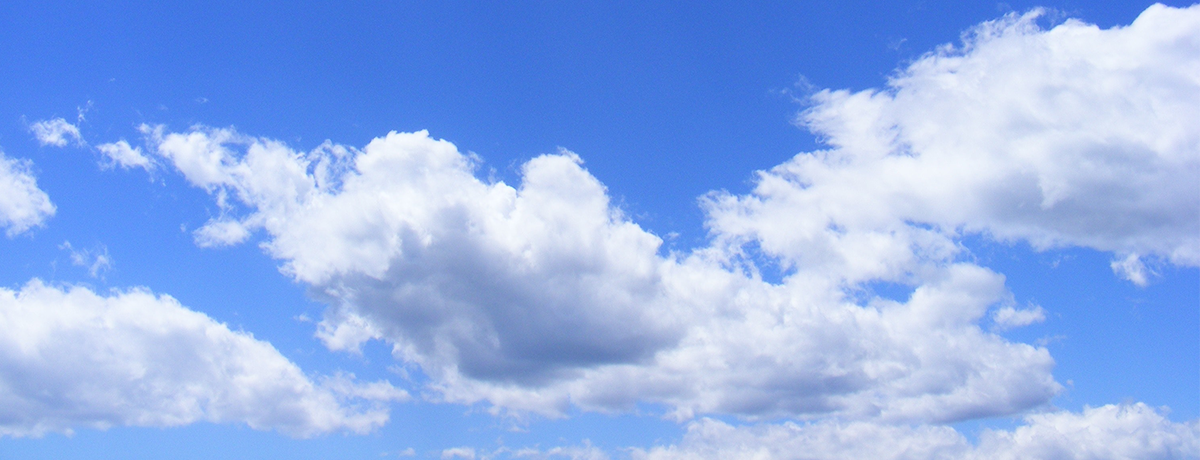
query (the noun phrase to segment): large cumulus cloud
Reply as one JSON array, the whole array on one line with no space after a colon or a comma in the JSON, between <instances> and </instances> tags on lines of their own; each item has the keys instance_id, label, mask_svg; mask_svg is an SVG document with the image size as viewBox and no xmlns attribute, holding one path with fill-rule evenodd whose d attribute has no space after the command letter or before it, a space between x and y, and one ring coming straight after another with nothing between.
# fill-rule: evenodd
<instances>
[{"instance_id":1,"label":"large cumulus cloud","mask_svg":"<svg viewBox=\"0 0 1200 460\"><path fill-rule=\"evenodd\" d=\"M661 239L638 226L609 202L605 188L570 151L540 156L523 165L520 185L480 180L474 173L479 160L424 132L387 134L360 149L328 143L308 152L230 129L198 127L175 133L162 126L143 126L148 153L212 195L223 211L194 235L201 246L238 244L261 230L266 251L281 262L283 270L330 305L318 334L333 349L352 349L373 338L393 344L395 356L424 370L438 399L559 415L571 405L598 410L622 410L642 401L665 404L680 419L703 413L894 422L949 421L1017 412L1045 404L1060 388L1051 375L1053 360L1044 348L1010 341L992 331L1034 322L1044 311L1014 309L1002 275L972 263L958 240L966 233L1041 247L1082 246L1113 253L1117 273L1137 282L1144 257L1191 267L1200 264L1200 198L1194 180L1200 173L1200 10L1154 6L1128 27L1103 30L1074 20L1043 31L1030 13L980 25L963 43L920 58L878 90L819 92L800 120L830 145L760 173L752 193L713 192L702 199L713 244L684 253L662 254ZM868 295L871 282L897 283L911 287L911 296L897 301ZM782 283L764 282L753 265L763 257L786 268Z\"/></svg>"}]
</instances>

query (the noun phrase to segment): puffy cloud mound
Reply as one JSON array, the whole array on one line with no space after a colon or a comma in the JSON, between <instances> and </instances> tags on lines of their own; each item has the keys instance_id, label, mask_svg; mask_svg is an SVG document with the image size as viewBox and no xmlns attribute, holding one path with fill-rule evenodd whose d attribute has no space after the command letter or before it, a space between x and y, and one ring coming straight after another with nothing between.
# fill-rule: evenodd
<instances>
[{"instance_id":1,"label":"puffy cloud mound","mask_svg":"<svg viewBox=\"0 0 1200 460\"><path fill-rule=\"evenodd\" d=\"M145 125L147 150L213 196L223 212L194 234L201 246L237 244L262 230L265 250L282 263L282 269L330 305L318 334L331 349L353 349L370 339L392 343L395 356L424 370L436 395L449 402L488 402L496 409L562 414L571 404L593 410L623 410L639 402L663 403L683 420L697 413L731 413L751 418L833 416L846 421L950 421L1017 412L1044 404L1061 388L1050 375L1054 363L1046 349L1012 342L979 326L990 317L999 331L1039 321L1043 311L1014 309L1001 275L970 262L958 240L966 232L1043 247L1082 246L1113 253L1123 261L1152 257L1180 265L1200 265L1200 199L1194 179L1199 171L1200 7L1183 10L1154 6L1129 27L1102 30L1073 20L1043 32L1029 14L980 25L961 48L946 48L917 60L881 90L820 92L801 120L828 141L831 149L803 154L765 173L749 195L714 192L703 199L713 244L687 253L660 254L661 241L612 206L604 187L570 151L541 156L524 164L519 186L477 179L476 159L425 133L390 133L359 149L327 143L307 153L277 141L199 125L181 133ZM753 265L761 255L787 268L782 283L764 282ZM893 301L869 293L878 281L911 287L910 297Z\"/></svg>"},{"instance_id":2,"label":"puffy cloud mound","mask_svg":"<svg viewBox=\"0 0 1200 460\"><path fill-rule=\"evenodd\" d=\"M1114 270L1138 284L1146 284L1139 257L1150 256L1189 266L1200 265L1200 85L1200 7L1177 9L1156 5L1149 8L1130 26L1105 30L1073 20L1043 32L1034 24L1038 11L977 26L961 48L947 48L921 58L891 79L886 90L823 91L813 96L813 105L799 120L833 147L828 150L802 154L762 174L752 196L713 195L708 202L714 232L724 238L755 239L766 252L798 265L820 264L854 277L902 278L913 247L928 251L923 229L932 227L941 235L976 231L1001 240L1024 240L1039 248L1082 246L1120 254ZM864 257L858 250L881 252L882 257Z\"/></svg>"},{"instance_id":3,"label":"puffy cloud mound","mask_svg":"<svg viewBox=\"0 0 1200 460\"><path fill-rule=\"evenodd\" d=\"M273 429L300 437L337 430L365 432L385 423L389 414L382 401L406 399L407 394L385 382L355 383L350 375L338 375L313 381L269 344L246 333L233 331L203 314L185 308L169 296L158 296L140 289L103 296L82 287L57 288L35 279L18 291L0 288L0 436L39 436L47 432L71 432L75 427L144 426L176 426L200 421L245 423L254 429Z\"/></svg>"},{"instance_id":4,"label":"puffy cloud mound","mask_svg":"<svg viewBox=\"0 0 1200 460\"><path fill-rule=\"evenodd\" d=\"M0 152L0 227L4 228L7 236L12 237L40 225L55 213L56 209L45 192L38 188L35 177L30 170L29 162L12 159Z\"/></svg>"},{"instance_id":5,"label":"puffy cloud mound","mask_svg":"<svg viewBox=\"0 0 1200 460\"><path fill-rule=\"evenodd\" d=\"M723 248L710 248L688 255L659 256L660 239L631 222L610 204L604 188L569 151L538 157L524 165L521 187L483 182L473 175L475 160L425 133L393 133L357 150L328 144L308 153L295 152L276 141L245 136L228 129L195 128L184 133L149 127L151 151L173 163L192 184L210 191L227 212L196 232L200 244L232 244L261 228L271 236L263 247L285 263L282 268L331 304L319 334L331 348L352 349L372 337L393 343L395 356L422 367L443 399L460 402L488 401L497 408L558 414L570 403L597 410L620 410L642 400L666 403L684 418L695 412L730 412L753 416L825 414L904 420L950 420L1015 411L1043 403L1060 388L1049 375L1053 362L1044 349L1013 343L979 329L978 320L1007 296L1001 276L977 266L952 262L953 244L927 265L922 284L905 303L875 299L868 306L854 303L843 278L817 268L776 286L746 274Z\"/></svg>"},{"instance_id":6,"label":"puffy cloud mound","mask_svg":"<svg viewBox=\"0 0 1200 460\"><path fill-rule=\"evenodd\" d=\"M1082 413L1056 412L1027 416L1024 424L1011 431L987 430L980 435L978 444L974 445L952 428L941 426L894 426L863 422L841 423L828 421L808 424L787 423L737 427L711 419L702 419L689 424L685 436L679 444L646 450L634 449L633 458L641 460L685 460L743 458L786 460L815 459L985 459L992 460L1015 459L1160 459L1193 458L1200 456L1200 423L1173 423L1148 406L1139 403L1131 405L1112 405L1085 409Z\"/></svg>"}]
</instances>

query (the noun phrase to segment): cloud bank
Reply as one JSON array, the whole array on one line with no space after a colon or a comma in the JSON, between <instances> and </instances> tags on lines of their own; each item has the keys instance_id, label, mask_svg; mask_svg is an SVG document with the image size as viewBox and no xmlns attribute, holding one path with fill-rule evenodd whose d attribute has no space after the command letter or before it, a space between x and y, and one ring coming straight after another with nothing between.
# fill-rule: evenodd
<instances>
[{"instance_id":1,"label":"cloud bank","mask_svg":"<svg viewBox=\"0 0 1200 460\"><path fill-rule=\"evenodd\" d=\"M1148 406L1139 403L1128 405L1111 405L1084 409L1082 413L1056 412L1026 416L1024 425L1011 430L985 430L974 445L952 428L941 426L882 425L864 422L843 423L826 421L807 424L792 423L737 427L713 419L702 419L689 424L684 438L679 444L646 450L634 449L632 457L638 460L680 460L730 458L756 458L786 460L817 459L982 459L994 460L1015 459L1160 459L1193 458L1200 456L1200 423L1173 423Z\"/></svg>"},{"instance_id":2,"label":"cloud bank","mask_svg":"<svg viewBox=\"0 0 1200 460\"><path fill-rule=\"evenodd\" d=\"M233 331L203 314L183 307L174 299L138 289L103 296L83 287L53 287L35 279L17 291L0 288L0 436L40 436L48 432L69 432L78 427L106 428L112 426L177 426L201 421L245 423L254 429L272 429L301 438L338 429L362 433L386 423L389 414L382 402L407 399L407 394L385 382L356 383L350 375L339 375L312 380L269 344L242 332Z\"/></svg>"},{"instance_id":3,"label":"cloud bank","mask_svg":"<svg viewBox=\"0 0 1200 460\"><path fill-rule=\"evenodd\" d=\"M1191 267L1200 265L1200 9L1177 9L1155 5L1129 26L1104 30L1075 20L1042 31L1033 12L979 25L956 47L943 47L896 73L882 90L818 92L797 120L829 145L758 173L751 193L715 191L702 198L711 245L663 255L661 240L622 214L576 154L564 151L528 160L517 185L480 180L475 173L479 160L426 133L391 133L359 148L326 143L309 152L228 129L198 126L176 133L163 126L142 126L146 151L112 143L131 167L161 161L212 196L222 212L193 235L202 247L240 244L261 231L265 251L281 262L281 269L329 305L317 334L331 349L352 350L371 339L389 342L397 359L421 367L437 400L486 404L497 412L563 415L571 406L600 411L625 411L640 402L662 404L681 421L699 414L733 414L749 419L820 419L814 424L736 428L709 420L695 421L691 444L646 452L650 457L685 458L711 437L794 443L836 435L909 443L911 452L1004 455L1081 445L1046 434L1086 423L1113 427L1106 435L1112 442L1177 433L1185 452L1194 452L1195 427L1165 422L1157 412L1137 404L1032 416L1016 432L995 434L971 448L951 428L907 425L1013 414L1044 405L1062 388L1051 376L1054 362L1045 348L1010 341L998 332L1044 320L1041 307L1017 309L999 274L974 263L960 241L967 234L1038 248L1084 247L1113 254L1113 272L1139 285L1151 281L1145 260ZM905 285L912 293L902 300L875 296L874 283ZM763 281L756 264L765 261L785 268L782 282Z\"/></svg>"},{"instance_id":4,"label":"cloud bank","mask_svg":"<svg viewBox=\"0 0 1200 460\"><path fill-rule=\"evenodd\" d=\"M560 414L571 404L594 410L623 410L642 400L666 405L683 420L695 413L729 413L752 418L834 416L850 420L942 422L1018 412L1045 403L1061 389L1051 376L1053 360L1044 348L1009 341L979 326L990 311L999 331L1044 319L1041 310L1014 310L1002 276L970 262L958 239L969 233L1046 248L1080 246L1110 252L1125 261L1150 257L1185 266L1200 265L1200 197L1194 179L1200 175L1200 10L1154 6L1127 27L1104 30L1074 20L1040 31L1035 12L982 24L958 47L947 47L915 61L880 90L818 92L799 121L824 138L831 149L806 153L759 175L752 193L713 192L702 199L713 244L687 253L660 254L661 241L611 205L604 187L571 151L541 156L523 165L520 186L481 181L474 174L478 160L423 132L388 134L359 149L327 143L308 153L229 129L194 127L182 133L144 125L148 151L173 165L190 183L213 194L223 213L195 232L201 246L238 244L260 229L269 236L262 246L283 264L282 269L330 304L318 335L333 349L353 349L369 338L388 341L399 359L419 365L432 379L431 387L448 402L488 402L494 409ZM877 281L907 285L913 294L899 301L869 295L868 285ZM761 280L754 265L760 256L786 267L786 278L778 285Z\"/></svg>"}]
</instances>

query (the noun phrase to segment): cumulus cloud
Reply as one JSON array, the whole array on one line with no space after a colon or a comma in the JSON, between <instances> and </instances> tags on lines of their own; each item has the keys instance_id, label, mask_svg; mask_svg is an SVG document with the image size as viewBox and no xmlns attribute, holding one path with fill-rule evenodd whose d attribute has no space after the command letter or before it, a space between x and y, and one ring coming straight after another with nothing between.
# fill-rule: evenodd
<instances>
[{"instance_id":1,"label":"cumulus cloud","mask_svg":"<svg viewBox=\"0 0 1200 460\"><path fill-rule=\"evenodd\" d=\"M106 159L105 167L119 166L124 169L139 168L150 170L154 167L153 162L143 154L141 148L132 146L126 140L120 140L114 143L107 143L96 146L96 148Z\"/></svg>"},{"instance_id":2,"label":"cumulus cloud","mask_svg":"<svg viewBox=\"0 0 1200 460\"><path fill-rule=\"evenodd\" d=\"M977 444L973 444L955 430L944 426L883 425L866 422L842 422L826 421L804 424L790 423L735 427L717 420L702 419L689 424L685 436L679 444L652 448L648 450L634 449L632 457L639 460L690 460L726 458L799 459L990 459L1159 459L1194 458L1200 455L1200 423L1174 423L1146 405L1138 403L1129 405L1111 405L1084 409L1081 414L1063 411L1027 416L1023 425L1011 430L988 430L982 433Z\"/></svg>"},{"instance_id":3,"label":"cumulus cloud","mask_svg":"<svg viewBox=\"0 0 1200 460\"><path fill-rule=\"evenodd\" d=\"M29 128L34 135L37 141L43 146L65 147L69 144L80 146L86 145L81 136L79 128L60 117L47 120L40 120L31 124Z\"/></svg>"},{"instance_id":4,"label":"cumulus cloud","mask_svg":"<svg viewBox=\"0 0 1200 460\"><path fill-rule=\"evenodd\" d=\"M210 223L269 233L266 250L284 262L283 269L331 304L318 334L331 348L352 350L372 337L392 343L396 357L418 364L433 378L432 388L447 402L489 401L496 408L558 415L571 403L596 410L619 410L645 400L666 403L683 419L697 412L729 412L761 417L835 413L847 416L890 419L949 420L1016 411L1045 402L1060 388L1049 375L1053 362L1046 350L1005 340L981 330L977 321L1007 295L1001 276L977 266L952 261L953 245L925 267L923 283L905 303L878 299L864 306L851 301L843 280L818 268L773 286L732 265L726 249L712 248L685 255L659 256L660 239L640 228L610 204L604 186L582 168L579 157L569 152L541 156L524 164L521 186L483 182L474 176L475 160L425 133L391 133L360 150L326 145L304 154L275 141L249 137L227 129L197 128L179 134L149 127L151 151L175 164L190 182L209 191L232 217Z\"/></svg>"},{"instance_id":5,"label":"cumulus cloud","mask_svg":"<svg viewBox=\"0 0 1200 460\"><path fill-rule=\"evenodd\" d=\"M891 79L886 90L821 91L798 120L832 146L829 150L802 154L760 175L757 187L749 197L715 193L708 201L712 228L722 238L755 238L766 252L797 264L823 264L854 276L898 277L912 252L903 248L930 249L920 237L928 227L943 235L974 231L1001 240L1024 240L1039 248L1079 246L1129 255L1158 257L1186 267L1200 264L1200 128L1200 6L1179 10L1155 4L1128 26L1105 30L1073 20L1043 32L1035 24L1037 12L979 25L961 47L943 49L920 59ZM881 257L863 257L853 249L879 250ZM855 237L869 240L849 247L838 243ZM1139 271L1117 270L1137 282Z\"/></svg>"},{"instance_id":6,"label":"cumulus cloud","mask_svg":"<svg viewBox=\"0 0 1200 460\"><path fill-rule=\"evenodd\" d=\"M196 126L180 133L145 125L147 149L213 196L223 213L196 232L201 245L237 244L254 232L265 232L264 248L288 274L330 305L317 333L332 349L355 350L366 339L390 342L395 357L422 367L435 396L448 402L489 402L494 409L562 415L570 405L604 411L627 410L639 402L662 403L680 420L702 413L728 413L750 418L830 416L848 421L939 422L1015 413L1045 404L1062 387L1050 376L1054 362L1045 348L1010 341L980 327L988 315L999 329L1037 322L1039 310L1013 310L1002 275L971 262L959 239L969 233L1046 248L1079 246L1191 266L1200 264L1200 198L1193 178L1200 174L1200 71L1200 7L1180 10L1155 5L1127 27L1104 30L1074 20L1040 31L1032 13L983 24L958 48L947 47L915 61L880 90L819 92L800 121L825 139L830 149L802 154L759 175L751 193L713 192L702 199L713 244L684 253L661 254L661 239L641 228L611 204L604 187L571 151L539 156L522 166L520 185L483 181L474 175L479 160L424 132L387 134L360 149L327 143L307 153L229 129ZM754 264L763 257L786 268L781 283L764 282ZM870 293L877 281L910 287L910 296L896 301Z\"/></svg>"},{"instance_id":7,"label":"cumulus cloud","mask_svg":"<svg viewBox=\"0 0 1200 460\"><path fill-rule=\"evenodd\" d=\"M54 215L56 209L45 192L38 187L29 162L9 158L0 150L0 227L4 228L7 236L11 238L34 227L42 225L45 220Z\"/></svg>"},{"instance_id":8,"label":"cumulus cloud","mask_svg":"<svg viewBox=\"0 0 1200 460\"><path fill-rule=\"evenodd\" d=\"M175 426L198 422L240 422L256 429L271 429L302 437L337 430L365 432L383 424L389 416L383 402L407 399L407 393L384 382L356 383L349 374L311 379L269 344L242 332L237 332L199 312L189 310L170 297L136 289L104 296L82 287L53 287L35 279L17 291L0 288L0 405L0 436L39 436L48 432L69 432L78 427L143 426Z\"/></svg>"},{"instance_id":9,"label":"cumulus cloud","mask_svg":"<svg viewBox=\"0 0 1200 460\"><path fill-rule=\"evenodd\" d=\"M1006 330L1041 322L1045 320L1045 310L1039 306L1032 306L1031 308L1019 309L1009 305L1006 305L994 311L992 316L994 327L999 330Z\"/></svg>"}]
</instances>

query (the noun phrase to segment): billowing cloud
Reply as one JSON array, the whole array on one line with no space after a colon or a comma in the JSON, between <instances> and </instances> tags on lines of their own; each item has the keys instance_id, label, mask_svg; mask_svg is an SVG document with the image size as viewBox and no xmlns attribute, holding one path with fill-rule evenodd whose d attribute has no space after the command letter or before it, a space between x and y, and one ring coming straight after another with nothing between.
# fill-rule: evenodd
<instances>
[{"instance_id":1,"label":"billowing cloud","mask_svg":"<svg viewBox=\"0 0 1200 460\"><path fill-rule=\"evenodd\" d=\"M540 156L524 164L519 186L480 180L474 173L478 160L423 132L387 134L360 149L327 143L307 153L277 141L199 125L181 133L145 125L147 149L214 197L222 213L195 233L200 245L238 244L259 230L267 235L262 247L329 307L317 333L331 349L354 349L371 338L392 343L394 356L423 369L439 399L558 416L572 405L593 410L624 410L642 401L664 404L681 420L699 413L728 413L750 418L831 416L846 421L939 422L1015 413L1044 404L1061 388L1050 375L1054 362L1045 348L1013 342L980 326L989 316L997 331L1038 321L1040 310L1016 310L1001 275L973 263L958 240L967 233L1044 248L1083 246L1138 260L1147 257L1185 266L1200 265L1200 199L1194 180L1200 170L1200 76L1200 7L1183 10L1154 6L1129 27L1102 30L1073 20L1043 32L1028 14L981 25L961 48L946 48L917 60L880 90L819 92L800 120L831 146L762 172L751 194L713 192L702 199L713 244L689 252L661 254L661 239L641 228L610 203L606 190L571 151ZM873 295L869 286L880 281L909 287L912 294L898 301ZM764 258L785 268L785 279L774 284L759 277L755 263Z\"/></svg>"},{"instance_id":2,"label":"billowing cloud","mask_svg":"<svg viewBox=\"0 0 1200 460\"><path fill-rule=\"evenodd\" d=\"M35 177L31 171L29 162L9 158L0 151L0 227L4 228L7 236L12 237L40 225L55 213L56 209L45 192L38 188Z\"/></svg>"},{"instance_id":3,"label":"billowing cloud","mask_svg":"<svg viewBox=\"0 0 1200 460\"><path fill-rule=\"evenodd\" d=\"M663 402L685 419L695 412L728 412L760 417L830 413L882 419L952 420L1020 410L1043 403L1060 388L1049 375L1053 363L1045 349L1010 342L980 329L978 322L992 306L1007 301L1001 275L949 259L956 249L949 243L942 258L928 261L922 284L904 303L877 298L864 306L854 302L842 278L816 269L776 286L747 274L724 248L708 248L689 255L659 255L660 239L637 226L610 204L604 188L569 151L535 158L524 165L521 187L484 182L473 176L474 161L447 142L430 139L426 133L390 134L359 150L327 145L303 154L274 141L249 137L230 130L198 128L180 134L152 128L151 151L174 163L190 182L211 192L228 214L196 232L201 243L227 226L265 231L272 237L263 246L284 263L283 269L331 304L319 334L331 348L352 349L372 337L393 343L395 356L418 365L433 378L432 386L446 401L488 401L497 408L558 414L571 403L596 410L620 410L640 401Z\"/></svg>"},{"instance_id":4,"label":"billowing cloud","mask_svg":"<svg viewBox=\"0 0 1200 460\"><path fill-rule=\"evenodd\" d=\"M846 423L827 421L806 424L786 423L737 427L711 419L702 419L689 424L685 435L680 444L633 451L633 458L640 460L690 460L732 458L755 458L783 460L818 459L981 459L995 460L1016 459L1160 459L1195 458L1200 455L1200 423L1173 423L1145 404L1111 405L1084 409L1082 413L1054 412L1027 416L1023 425L1011 430L985 430L975 445L952 428L941 426L882 425L866 422Z\"/></svg>"},{"instance_id":5,"label":"billowing cloud","mask_svg":"<svg viewBox=\"0 0 1200 460\"><path fill-rule=\"evenodd\" d=\"M39 436L47 432L69 432L78 427L141 426L177 426L200 421L245 423L254 429L273 429L298 437L338 430L364 432L385 423L389 413L382 402L407 399L407 393L384 382L356 383L350 375L338 375L312 380L269 344L242 332L237 332L199 312L189 310L170 297L136 289L104 296L82 287L53 287L35 279L18 291L0 288L0 436Z\"/></svg>"},{"instance_id":6,"label":"billowing cloud","mask_svg":"<svg viewBox=\"0 0 1200 460\"><path fill-rule=\"evenodd\" d=\"M981 233L1003 241L1027 241L1037 248L1080 246L1118 254L1114 270L1138 284L1146 283L1139 257L1161 258L1186 267L1200 265L1200 95L1200 6L1179 10L1155 4L1127 27L1104 30L1073 20L1043 32L1035 26L1036 12L979 25L963 46L926 55L895 76L884 90L818 92L799 120L833 148L804 154L761 174L753 195L713 194L708 203L713 232L723 238L751 239L769 253L797 266L823 265L853 278L903 279L906 265L915 252L932 250L925 229L950 237L959 232ZM875 250L881 257L865 257L856 250Z\"/></svg>"},{"instance_id":7,"label":"billowing cloud","mask_svg":"<svg viewBox=\"0 0 1200 460\"><path fill-rule=\"evenodd\" d=\"M40 120L33 123L29 126L30 130L41 145L46 146L64 147L70 144L81 146L85 145L78 127L68 122L61 117L47 120Z\"/></svg>"}]
</instances>

